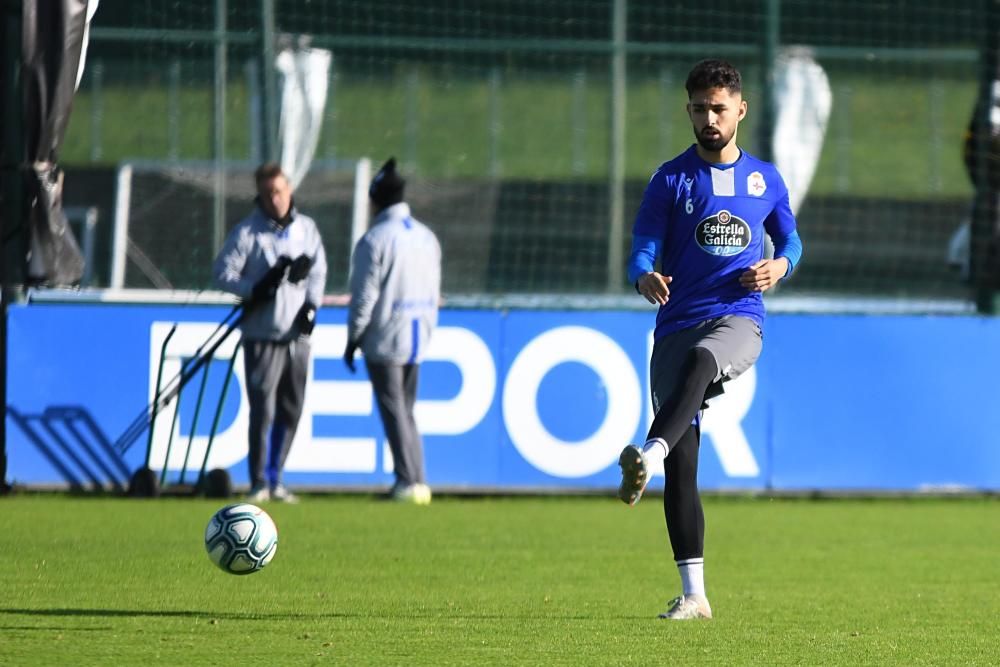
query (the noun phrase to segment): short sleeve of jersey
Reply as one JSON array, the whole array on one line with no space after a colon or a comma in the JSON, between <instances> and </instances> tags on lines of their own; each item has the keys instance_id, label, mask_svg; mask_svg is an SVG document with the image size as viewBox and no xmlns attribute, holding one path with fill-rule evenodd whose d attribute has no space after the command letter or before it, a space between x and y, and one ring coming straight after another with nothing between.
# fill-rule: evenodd
<instances>
[{"instance_id":1,"label":"short sleeve of jersey","mask_svg":"<svg viewBox=\"0 0 1000 667\"><path fill-rule=\"evenodd\" d=\"M667 175L662 165L653 175L646 187L633 227L633 236L663 239L668 228L669 222L669 212L671 208L671 199L669 191Z\"/></svg>"}]
</instances>

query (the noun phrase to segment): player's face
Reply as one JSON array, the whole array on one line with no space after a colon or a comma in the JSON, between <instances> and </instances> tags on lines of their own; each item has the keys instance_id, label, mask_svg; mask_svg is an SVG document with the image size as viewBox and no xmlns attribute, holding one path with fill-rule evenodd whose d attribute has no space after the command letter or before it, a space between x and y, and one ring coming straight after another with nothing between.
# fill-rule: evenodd
<instances>
[{"instance_id":1,"label":"player's face","mask_svg":"<svg viewBox=\"0 0 1000 667\"><path fill-rule=\"evenodd\" d=\"M274 220L280 220L285 217L291 207L292 191L291 187L285 176L279 175L273 178L263 180L258 185L259 201L262 209Z\"/></svg>"},{"instance_id":2,"label":"player's face","mask_svg":"<svg viewBox=\"0 0 1000 667\"><path fill-rule=\"evenodd\" d=\"M715 88L703 91L696 91L691 95L687 108L696 139L701 147L712 152L719 152L733 141L736 135L738 124L746 115L747 105L740 93L733 94L726 88Z\"/></svg>"}]
</instances>

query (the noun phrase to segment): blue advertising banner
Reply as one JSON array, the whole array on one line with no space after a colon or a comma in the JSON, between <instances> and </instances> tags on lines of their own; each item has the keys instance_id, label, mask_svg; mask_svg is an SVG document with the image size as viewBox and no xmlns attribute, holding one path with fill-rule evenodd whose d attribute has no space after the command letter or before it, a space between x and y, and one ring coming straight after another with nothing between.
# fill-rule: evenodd
<instances>
[{"instance_id":1,"label":"blue advertising banner","mask_svg":"<svg viewBox=\"0 0 1000 667\"><path fill-rule=\"evenodd\" d=\"M699 478L704 489L853 490L1000 489L1000 451L994 445L1000 412L989 409L990 379L1000 373L1000 362L987 353L1000 333L1000 321L973 317L878 317L780 314L768 318L763 357L705 411ZM423 437L430 485L455 489L611 489L618 485L617 455L625 444L642 441L652 419L647 366L652 346L653 312L445 310L422 366L416 416ZM44 303L12 307L9 314L8 425L9 478L21 484L81 486L124 484L131 472L148 461L155 470L166 468L166 482L196 479L211 438L206 468L227 468L237 484L246 484L247 411L237 334L220 347L205 375L198 375L158 417L152 428L131 443L120 440L153 397L165 342L162 377L168 381L210 336L229 310L226 306L113 305ZM312 341L312 364L304 415L285 470L288 484L315 487L385 487L392 483L392 462L364 368L352 376L340 360L346 338L346 309L322 309ZM662 469L652 483L662 486Z\"/></svg>"},{"instance_id":2,"label":"blue advertising banner","mask_svg":"<svg viewBox=\"0 0 1000 667\"><path fill-rule=\"evenodd\" d=\"M766 362L761 366L773 382L770 444L774 465L769 484L778 489L1000 490L1000 410L994 409L994 380L1000 373L1000 356L993 354L993 341L1000 341L1000 321L994 318L961 317L785 316L771 317L765 343Z\"/></svg>"}]
</instances>

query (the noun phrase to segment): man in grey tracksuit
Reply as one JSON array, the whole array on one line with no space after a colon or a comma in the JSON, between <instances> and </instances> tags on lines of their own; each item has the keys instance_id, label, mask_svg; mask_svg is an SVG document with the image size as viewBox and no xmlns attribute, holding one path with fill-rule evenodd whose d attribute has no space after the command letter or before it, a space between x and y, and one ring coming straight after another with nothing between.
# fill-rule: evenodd
<instances>
[{"instance_id":1,"label":"man in grey tracksuit","mask_svg":"<svg viewBox=\"0 0 1000 667\"><path fill-rule=\"evenodd\" d=\"M323 296L327 269L324 248L316 223L293 206L291 185L276 163L266 163L256 170L255 179L258 194L254 211L230 232L213 266L214 279L220 288L244 299L244 313L241 323L245 372L250 415L248 460L251 487L248 499L252 501L276 500L295 503L296 497L282 484L282 471L302 413L310 354L310 337Z\"/></svg>"},{"instance_id":2,"label":"man in grey tracksuit","mask_svg":"<svg viewBox=\"0 0 1000 667\"><path fill-rule=\"evenodd\" d=\"M390 159L373 178L369 192L375 215L370 228L353 250L350 285L351 299L348 320L348 338L344 359L350 370L354 371L354 354L361 347L393 458L396 481L391 493L393 499L420 504L430 503L431 494L426 482L422 441L413 417L419 366L437 322L441 272L441 251L437 238L429 228L412 217L409 206L403 200L405 182L395 169L395 159Z\"/></svg>"}]
</instances>

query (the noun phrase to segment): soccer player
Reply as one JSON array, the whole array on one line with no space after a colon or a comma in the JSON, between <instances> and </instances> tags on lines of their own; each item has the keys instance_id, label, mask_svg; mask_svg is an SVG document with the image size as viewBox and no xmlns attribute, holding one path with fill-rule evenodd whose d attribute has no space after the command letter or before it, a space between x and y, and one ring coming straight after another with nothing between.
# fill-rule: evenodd
<instances>
[{"instance_id":1,"label":"soccer player","mask_svg":"<svg viewBox=\"0 0 1000 667\"><path fill-rule=\"evenodd\" d=\"M688 112L697 142L679 156L659 167L648 183L634 223L628 275L638 292L658 308L650 367L652 398L655 416L643 446L628 445L619 456L622 477L618 498L633 507L640 499L649 479L650 461L663 458L666 476L664 510L669 538L682 583L682 593L659 618L678 619L712 618L704 581L704 516L697 483L701 412L706 400L723 393L723 384L749 369L761 353L764 310L762 293L790 274L801 257L801 247L785 184L774 166L743 151L736 142L739 122L747 115L747 102L742 98L740 73L727 61L705 60L696 64L687 77ZM764 258L764 232L770 235L775 248L774 259Z\"/></svg>"},{"instance_id":2,"label":"soccer player","mask_svg":"<svg viewBox=\"0 0 1000 667\"><path fill-rule=\"evenodd\" d=\"M251 502L274 500L293 503L298 499L282 482L283 469L303 410L311 347L310 337L314 327L316 312L322 301L327 269L324 248L316 222L294 207L292 186L277 163L264 163L254 173L257 195L253 212L233 228L214 262L213 271L215 282L222 289L244 299L244 315L241 325L250 422L248 463L251 488L247 498Z\"/></svg>"},{"instance_id":3,"label":"soccer player","mask_svg":"<svg viewBox=\"0 0 1000 667\"><path fill-rule=\"evenodd\" d=\"M350 277L351 299L348 317L348 338L343 359L351 372L355 372L355 353L361 348L376 398L385 433L392 453L396 480L389 495L397 501L422 505L430 504L432 494L426 480L423 445L414 414L420 364L438 320L441 273L441 247L432 230L415 218L404 199L405 181L397 171L395 159L390 158L373 178L368 192L374 211L372 225L353 250Z\"/></svg>"}]
</instances>

